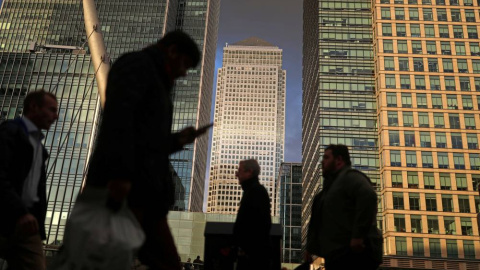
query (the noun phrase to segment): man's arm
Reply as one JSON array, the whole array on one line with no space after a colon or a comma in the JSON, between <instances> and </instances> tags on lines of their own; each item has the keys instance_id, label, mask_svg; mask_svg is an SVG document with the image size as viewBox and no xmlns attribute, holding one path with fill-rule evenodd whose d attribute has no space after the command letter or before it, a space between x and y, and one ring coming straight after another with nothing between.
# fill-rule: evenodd
<instances>
[{"instance_id":1,"label":"man's arm","mask_svg":"<svg viewBox=\"0 0 480 270\"><path fill-rule=\"evenodd\" d=\"M350 173L353 183L352 190L355 203L355 214L352 235L352 239L350 245L354 251L361 251L365 247L363 241L372 225L376 215L377 209L377 195L370 182L364 175L358 172L352 172Z\"/></svg>"},{"instance_id":2,"label":"man's arm","mask_svg":"<svg viewBox=\"0 0 480 270\"><path fill-rule=\"evenodd\" d=\"M172 134L170 149L169 150L170 154L182 150L182 148L186 145L191 143L198 137L204 134L209 128L213 126L213 124L208 124L208 125L198 128L200 129L195 129L194 127L190 126L176 133Z\"/></svg>"},{"instance_id":3,"label":"man's arm","mask_svg":"<svg viewBox=\"0 0 480 270\"><path fill-rule=\"evenodd\" d=\"M0 210L10 222L17 224L22 230L28 233L36 233L38 230L38 225L36 219L29 213L20 196L15 190L15 189L8 178L8 170L11 169L14 149L11 148L15 145L13 135L5 126L0 129L0 203Z\"/></svg>"}]
</instances>

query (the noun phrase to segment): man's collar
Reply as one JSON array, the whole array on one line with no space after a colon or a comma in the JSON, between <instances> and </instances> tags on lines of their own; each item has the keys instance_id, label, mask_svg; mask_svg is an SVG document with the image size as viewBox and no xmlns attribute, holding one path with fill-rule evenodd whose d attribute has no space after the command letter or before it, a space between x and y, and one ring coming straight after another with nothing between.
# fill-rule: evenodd
<instances>
[{"instance_id":1,"label":"man's collar","mask_svg":"<svg viewBox=\"0 0 480 270\"><path fill-rule=\"evenodd\" d=\"M259 183L259 181L258 177L252 177L252 178L245 180L240 184L243 190L245 190L252 186L253 184L258 183Z\"/></svg>"},{"instance_id":2,"label":"man's collar","mask_svg":"<svg viewBox=\"0 0 480 270\"><path fill-rule=\"evenodd\" d=\"M39 130L35 124L29 119L27 118L29 117L24 116L21 118L23 122L24 122L27 129L28 134L29 133L34 132L38 132Z\"/></svg>"}]
</instances>

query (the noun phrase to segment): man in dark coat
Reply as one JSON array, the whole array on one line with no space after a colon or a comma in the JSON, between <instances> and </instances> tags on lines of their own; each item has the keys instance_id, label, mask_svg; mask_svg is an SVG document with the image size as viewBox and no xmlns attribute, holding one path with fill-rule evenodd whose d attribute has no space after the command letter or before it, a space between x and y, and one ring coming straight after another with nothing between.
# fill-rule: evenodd
<instances>
[{"instance_id":1,"label":"man in dark coat","mask_svg":"<svg viewBox=\"0 0 480 270\"><path fill-rule=\"evenodd\" d=\"M87 176L86 187L108 187L110 194L107 205L113 210L118 209L125 198L142 226L146 235L146 241L139 254L140 260L152 269L180 269L179 257L166 218L169 209L174 201L174 187L169 169L169 155L182 149L184 145L193 142L196 137L204 133L208 128L197 129L189 127L175 134L171 134L173 113L172 90L175 79L186 75L187 70L197 65L200 60L200 53L196 44L187 34L177 31L168 33L157 43L142 50L125 54L114 63L109 73L106 94L106 101L95 150L91 159Z\"/></svg>"},{"instance_id":2,"label":"man in dark coat","mask_svg":"<svg viewBox=\"0 0 480 270\"><path fill-rule=\"evenodd\" d=\"M270 199L267 191L264 186L259 183L260 166L255 159L241 161L236 175L244 192L240 204L234 228L234 236L238 249L238 269L269 269L271 262L271 256L270 233L271 226Z\"/></svg>"},{"instance_id":3,"label":"man in dark coat","mask_svg":"<svg viewBox=\"0 0 480 270\"><path fill-rule=\"evenodd\" d=\"M377 269L382 259L382 236L376 227L377 195L368 177L362 173L351 168L350 156L347 147L343 145L330 145L325 150L322 162L322 170L324 178L323 190L314 198L307 238L307 255L316 255L325 259L325 268L330 270L343 269Z\"/></svg>"},{"instance_id":4,"label":"man in dark coat","mask_svg":"<svg viewBox=\"0 0 480 270\"><path fill-rule=\"evenodd\" d=\"M48 157L48 153L41 142L43 138L42 129L48 130L54 121L58 119L58 106L56 97L50 93L41 90L29 93L25 98L24 102L23 117L4 122L0 126L0 210L2 217L0 224L0 237L4 238L6 251L5 258L10 269L45 269L45 261L42 240L46 238L44 225L47 205L46 200L46 173L45 162Z\"/></svg>"}]
</instances>

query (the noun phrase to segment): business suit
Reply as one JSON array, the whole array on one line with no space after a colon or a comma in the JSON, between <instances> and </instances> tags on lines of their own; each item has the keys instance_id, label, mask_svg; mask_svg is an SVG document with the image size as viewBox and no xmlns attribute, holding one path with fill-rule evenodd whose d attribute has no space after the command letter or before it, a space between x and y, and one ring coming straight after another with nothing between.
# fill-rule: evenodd
<instances>
[{"instance_id":1,"label":"business suit","mask_svg":"<svg viewBox=\"0 0 480 270\"><path fill-rule=\"evenodd\" d=\"M29 140L29 135L26 126L22 119L16 119L14 120L5 122L0 125L0 210L2 214L2 222L0 222L0 232L1 236L7 239L9 248L6 256L11 266L13 258L22 257L23 248L18 246L28 240L30 242L29 246L34 246L35 251L35 255L28 255L29 259L33 259L32 264L37 265L39 260L43 260L43 253L41 240L46 238L44 225L46 212L46 175L45 162L48 157L48 153L45 148L41 145L42 155L42 164L40 178L38 184L37 191L38 201L30 207L27 207L22 200L23 186L32 166L33 154L33 147ZM31 214L36 218L39 229L35 239L28 238L23 234L18 232L17 221L26 214ZM29 269L18 266L19 269ZM39 248L42 254L38 254ZM30 269L40 269L36 267Z\"/></svg>"}]
</instances>

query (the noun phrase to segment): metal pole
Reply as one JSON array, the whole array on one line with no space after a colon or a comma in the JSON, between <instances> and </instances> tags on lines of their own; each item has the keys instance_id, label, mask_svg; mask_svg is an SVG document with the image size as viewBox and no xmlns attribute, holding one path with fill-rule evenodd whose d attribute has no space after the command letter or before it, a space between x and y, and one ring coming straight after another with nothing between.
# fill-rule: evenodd
<instances>
[{"instance_id":1,"label":"metal pole","mask_svg":"<svg viewBox=\"0 0 480 270\"><path fill-rule=\"evenodd\" d=\"M86 33L88 40L88 44L94 69L99 71L96 72L96 78L101 107L104 108L106 96L106 89L108 73L110 68L110 60L107 54L100 25L94 0L83 0L83 5L85 24Z\"/></svg>"}]
</instances>

